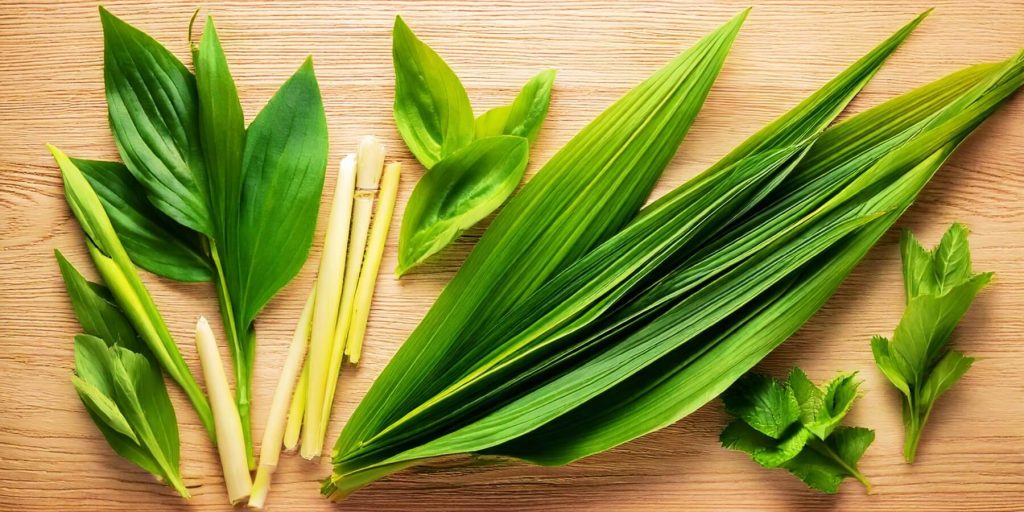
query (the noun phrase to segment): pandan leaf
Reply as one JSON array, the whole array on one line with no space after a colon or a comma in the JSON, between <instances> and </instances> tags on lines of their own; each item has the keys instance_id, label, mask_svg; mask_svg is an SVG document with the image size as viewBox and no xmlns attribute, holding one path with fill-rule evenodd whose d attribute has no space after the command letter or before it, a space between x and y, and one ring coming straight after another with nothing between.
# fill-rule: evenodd
<instances>
[{"instance_id":1,"label":"pandan leaf","mask_svg":"<svg viewBox=\"0 0 1024 512\"><path fill-rule=\"evenodd\" d=\"M416 37L400 16L396 16L393 33L393 58L395 70L395 94L394 115L397 128L415 157L428 169L438 162L468 144L474 137L473 114L469 99L459 79L438 54Z\"/></svg>"},{"instance_id":2,"label":"pandan leaf","mask_svg":"<svg viewBox=\"0 0 1024 512\"><path fill-rule=\"evenodd\" d=\"M71 158L72 162L78 167L96 192L129 256L139 266L151 272L174 280L190 282L209 281L213 278L212 265L200 246L200 234L178 224L151 204L140 192L141 186L124 165L116 162L107 162Z\"/></svg>"},{"instance_id":3,"label":"pandan leaf","mask_svg":"<svg viewBox=\"0 0 1024 512\"><path fill-rule=\"evenodd\" d=\"M545 280L621 229L638 210L656 180L676 150L704 100L745 17L743 13L625 95L562 148L501 211L437 301L376 382L350 420L336 446L336 460L344 458L361 443L374 436L469 370L472 359L450 358L471 348L467 343L542 285Z\"/></svg>"},{"instance_id":4,"label":"pandan leaf","mask_svg":"<svg viewBox=\"0 0 1024 512\"><path fill-rule=\"evenodd\" d=\"M495 136L476 140L438 163L420 179L413 191L404 213L399 241L399 262L397 274L403 274L452 242L465 230L477 223L503 203L513 192L522 178L528 159L528 140L517 136Z\"/></svg>"},{"instance_id":5,"label":"pandan leaf","mask_svg":"<svg viewBox=\"0 0 1024 512\"><path fill-rule=\"evenodd\" d=\"M182 225L205 234L213 234L207 199L205 170L199 134L199 122L195 79L177 58L151 37L124 22L100 6L104 37L104 73L110 125L122 159L135 178L146 186L148 197L154 206Z\"/></svg>"}]
</instances>

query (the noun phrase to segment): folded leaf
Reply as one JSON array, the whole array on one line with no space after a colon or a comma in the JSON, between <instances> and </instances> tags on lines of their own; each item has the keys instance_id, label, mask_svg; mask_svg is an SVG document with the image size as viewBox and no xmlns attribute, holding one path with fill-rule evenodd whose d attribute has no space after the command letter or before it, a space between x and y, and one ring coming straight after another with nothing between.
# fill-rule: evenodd
<instances>
[{"instance_id":1,"label":"folded leaf","mask_svg":"<svg viewBox=\"0 0 1024 512\"><path fill-rule=\"evenodd\" d=\"M138 181L145 184L149 199L154 206L182 225L205 234L213 234L208 208L205 171L199 136L198 113L195 79L178 59L150 36L125 23L105 9L99 7L104 35L104 73L110 125L123 161Z\"/></svg>"},{"instance_id":2,"label":"folded leaf","mask_svg":"<svg viewBox=\"0 0 1024 512\"><path fill-rule=\"evenodd\" d=\"M417 38L401 17L396 15L393 33L393 57L395 72L395 96L394 113L396 125L402 137L416 158L428 169L470 142L474 135L473 114L469 99L459 79L438 54Z\"/></svg>"},{"instance_id":3,"label":"folded leaf","mask_svg":"<svg viewBox=\"0 0 1024 512\"><path fill-rule=\"evenodd\" d=\"M125 166L121 163L78 159L72 159L95 190L129 256L139 266L153 273L176 280L189 282L210 281L213 275L212 266L200 245L200 234L184 227L153 206L140 192L140 185Z\"/></svg>"},{"instance_id":4,"label":"folded leaf","mask_svg":"<svg viewBox=\"0 0 1024 512\"><path fill-rule=\"evenodd\" d=\"M65 285L77 318L85 333L140 353L149 353L148 349L139 339L129 320L115 303L107 288L99 284L87 281L59 251L55 250L55 255L57 259Z\"/></svg>"},{"instance_id":5,"label":"folded leaf","mask_svg":"<svg viewBox=\"0 0 1024 512\"><path fill-rule=\"evenodd\" d=\"M522 178L528 159L528 139L516 136L495 136L476 140L435 165L419 180L411 195L403 217L399 243L399 265L396 273L403 274L452 242L465 230L474 225L500 206L513 192Z\"/></svg>"}]
</instances>

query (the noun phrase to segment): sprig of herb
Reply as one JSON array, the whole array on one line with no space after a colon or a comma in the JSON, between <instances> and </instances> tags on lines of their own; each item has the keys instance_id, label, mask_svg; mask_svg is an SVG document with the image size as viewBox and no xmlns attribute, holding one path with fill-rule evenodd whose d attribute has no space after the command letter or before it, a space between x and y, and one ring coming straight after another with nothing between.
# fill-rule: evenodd
<instances>
[{"instance_id":1,"label":"sprig of herb","mask_svg":"<svg viewBox=\"0 0 1024 512\"><path fill-rule=\"evenodd\" d=\"M906 308L891 340L876 335L871 344L876 364L889 381L902 393L903 419L906 431L904 454L907 463L914 461L922 432L936 400L961 378L974 362L973 358L947 348L952 332L967 311L976 296L992 279L993 273L972 273L966 226L953 224L932 251L925 250L909 231L904 231L901 240L904 282L907 300Z\"/></svg>"},{"instance_id":2,"label":"sprig of herb","mask_svg":"<svg viewBox=\"0 0 1024 512\"><path fill-rule=\"evenodd\" d=\"M736 418L722 432L720 438L723 447L745 452L762 467L786 469L813 489L835 494L846 477L853 477L863 484L870 494L871 484L857 468L857 462L874 439L874 432L867 428L839 426L857 397L858 382L854 380L854 374L843 374L820 386L813 383L801 369L794 368L785 382L757 374L749 374L740 379L722 395L726 411Z\"/></svg>"},{"instance_id":3,"label":"sprig of herb","mask_svg":"<svg viewBox=\"0 0 1024 512\"><path fill-rule=\"evenodd\" d=\"M172 487L184 498L190 497L179 471L179 436L175 414L159 368L152 353L133 328L131 321L114 301L111 291L99 284L87 281L60 252L56 251L56 257L77 318L86 334L76 335L74 344L75 370L72 383L94 423L115 452L153 475L160 481Z\"/></svg>"},{"instance_id":4,"label":"sprig of herb","mask_svg":"<svg viewBox=\"0 0 1024 512\"><path fill-rule=\"evenodd\" d=\"M474 120L470 101L460 80L441 57L415 35L401 17L396 17L393 33L393 57L395 72L395 92L394 115L399 132L414 155L428 170L413 191L404 215L399 240L399 262L396 272L400 277L452 242L463 232L497 209L512 194L524 174L529 156L528 144L536 138L548 110L555 70L543 71L528 81L512 103L489 110Z\"/></svg>"}]
</instances>

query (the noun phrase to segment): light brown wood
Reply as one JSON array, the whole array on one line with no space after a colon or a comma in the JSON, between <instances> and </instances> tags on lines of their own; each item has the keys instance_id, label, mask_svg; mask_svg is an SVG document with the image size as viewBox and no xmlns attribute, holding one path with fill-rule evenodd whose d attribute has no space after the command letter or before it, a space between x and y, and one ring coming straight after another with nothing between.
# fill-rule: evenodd
<instances>
[{"instance_id":1,"label":"light brown wood","mask_svg":"<svg viewBox=\"0 0 1024 512\"><path fill-rule=\"evenodd\" d=\"M871 497L851 482L836 497L814 494L785 472L762 470L740 453L719 449L716 438L726 420L717 402L671 427L571 466L549 469L508 462L467 468L465 458L406 471L357 494L336 510L746 509L759 510L1020 510L1024 505L1024 342L1024 271L1024 98L1014 98L962 146L900 223L931 245L953 220L971 227L976 269L998 273L956 332L956 347L982 359L936 407L914 466L902 464L898 396L872 364L868 342L872 333L890 334L903 308L895 232L877 246L819 315L761 366L776 375L797 364L818 380L841 370L860 370L865 395L848 422L876 429L877 438L861 465L876 487ZM106 125L100 24L93 2L5 2L0 14L0 510L228 509L216 455L178 389L172 389L182 432L182 473L195 498L188 505L111 451L87 417L70 384L72 335L78 331L51 252L57 247L82 269L91 269L79 228L64 202L58 172L43 143L52 142L75 156L111 159L117 155ZM400 141L391 119L392 81L389 33L397 12L446 59L464 81L478 112L511 100L519 86L543 67L559 69L553 103L529 168L534 171L591 118L639 80L745 6L745 2L579 2L548 0L525 2L209 2L250 118L308 53L313 53L330 123L331 163L327 189L333 187L337 162L363 134L376 133L405 167L395 227L406 198L422 171ZM936 10L849 109L857 111L971 63L1007 58L1024 43L1024 5L1021 1L843 2L790 1L755 6L699 119L656 190L656 197L708 165L739 141L801 99L917 13L933 5ZM433 263L400 282L384 272L379 282L362 365L344 370L328 438L332 442L360 397L451 276L482 231L473 230ZM271 303L259 319L253 426L258 440L290 335L309 288L319 252L318 244L302 274ZM213 287L173 283L143 274L190 364L199 371L190 336L197 316L218 317ZM187 58L186 26L195 2L110 1L106 6ZM318 494L318 482L330 467L285 455L268 500L278 510L332 509ZM392 233L383 269L395 267L396 227Z\"/></svg>"}]
</instances>

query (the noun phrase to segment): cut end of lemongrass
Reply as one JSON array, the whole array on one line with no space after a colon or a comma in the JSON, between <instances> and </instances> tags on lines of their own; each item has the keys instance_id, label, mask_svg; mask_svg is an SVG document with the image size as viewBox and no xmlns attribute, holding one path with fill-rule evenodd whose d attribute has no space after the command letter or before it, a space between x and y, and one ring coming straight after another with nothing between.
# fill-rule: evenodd
<instances>
[{"instance_id":1,"label":"cut end of lemongrass","mask_svg":"<svg viewBox=\"0 0 1024 512\"><path fill-rule=\"evenodd\" d=\"M384 164L385 152L385 148L383 144L379 142L377 138L371 135L367 135L360 139L357 151L357 175L356 188L359 190L377 190Z\"/></svg>"},{"instance_id":2,"label":"cut end of lemongrass","mask_svg":"<svg viewBox=\"0 0 1024 512\"><path fill-rule=\"evenodd\" d=\"M272 475L276 468L271 466L260 464L257 470L255 478L253 482L251 495L247 504L248 508L256 510L263 510L265 506L267 496L268 496Z\"/></svg>"},{"instance_id":3,"label":"cut end of lemongrass","mask_svg":"<svg viewBox=\"0 0 1024 512\"><path fill-rule=\"evenodd\" d=\"M241 422L230 388L214 335L207 319L201 316L197 322L195 342L213 412L216 434L219 441L217 447L220 458L229 500L233 506L249 497L252 486Z\"/></svg>"}]
</instances>

